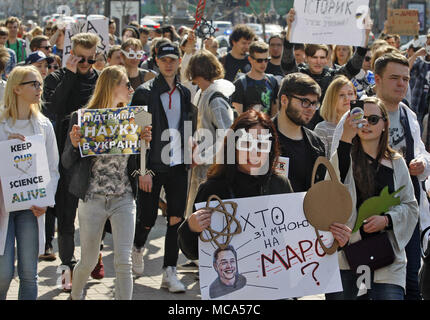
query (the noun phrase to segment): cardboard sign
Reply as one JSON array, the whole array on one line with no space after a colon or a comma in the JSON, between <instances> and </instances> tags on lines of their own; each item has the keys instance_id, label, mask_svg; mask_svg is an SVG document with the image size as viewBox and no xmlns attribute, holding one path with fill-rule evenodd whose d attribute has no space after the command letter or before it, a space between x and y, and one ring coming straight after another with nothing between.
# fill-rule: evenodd
<instances>
[{"instance_id":1,"label":"cardboard sign","mask_svg":"<svg viewBox=\"0 0 430 320\"><path fill-rule=\"evenodd\" d=\"M369 16L369 0L338 0L328 1L306 0L295 0L294 5L296 13L295 20L292 25L291 38L291 43L326 44L356 46L364 46L365 42L365 18Z\"/></svg>"},{"instance_id":2,"label":"cardboard sign","mask_svg":"<svg viewBox=\"0 0 430 320\"><path fill-rule=\"evenodd\" d=\"M387 18L388 22L387 32L390 34L409 35L415 35L419 33L419 25L418 27L419 15L418 10L398 9L392 9L388 8Z\"/></svg>"},{"instance_id":3,"label":"cardboard sign","mask_svg":"<svg viewBox=\"0 0 430 320\"><path fill-rule=\"evenodd\" d=\"M97 52L103 52L107 56L110 47L109 40L109 33L108 29L109 21L107 17L103 19L87 20L88 21L68 24L65 31L64 45L63 58L62 56L63 67L65 67L72 48L72 43L71 38L75 35L79 33L94 33L98 35L100 39L100 43L97 48Z\"/></svg>"},{"instance_id":4,"label":"cardboard sign","mask_svg":"<svg viewBox=\"0 0 430 320\"><path fill-rule=\"evenodd\" d=\"M55 192L50 183L51 179L48 164L44 140L42 135L27 136L25 141L14 139L0 142L0 156L2 165L0 167L1 182L5 207L7 212L29 209L31 206L35 205L40 207L51 206L55 205Z\"/></svg>"},{"instance_id":5,"label":"cardboard sign","mask_svg":"<svg viewBox=\"0 0 430 320\"><path fill-rule=\"evenodd\" d=\"M105 155L140 154L140 141L139 137L142 127L135 123L135 117L138 112L145 112L146 107L138 106L131 107L107 109L82 109L78 110L78 124L81 128L81 140L79 146L80 152L82 157L90 156Z\"/></svg>"},{"instance_id":6,"label":"cardboard sign","mask_svg":"<svg viewBox=\"0 0 430 320\"><path fill-rule=\"evenodd\" d=\"M214 241L204 242L199 238L199 263L201 295L203 299L271 300L342 291L337 254L327 256L317 241L314 229L307 221L303 212L303 200L306 193L291 193L287 194L225 200L222 205L229 211L230 215L214 211L211 220L211 227L214 232L203 231L202 236L206 239L215 236L218 243L230 243L222 250ZM320 232L323 241L327 246L334 241L331 232ZM232 236L236 229L239 222L241 226L241 232ZM205 207L207 203L198 203L196 209ZM211 202L210 208L219 207L219 203ZM236 211L231 203L237 204Z\"/></svg>"}]
</instances>

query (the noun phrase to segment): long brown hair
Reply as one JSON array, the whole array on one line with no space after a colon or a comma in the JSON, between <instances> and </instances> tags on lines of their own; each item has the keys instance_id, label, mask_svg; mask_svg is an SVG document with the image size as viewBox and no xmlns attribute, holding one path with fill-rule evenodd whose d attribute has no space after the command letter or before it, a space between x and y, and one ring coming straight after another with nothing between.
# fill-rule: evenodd
<instances>
[{"instance_id":1,"label":"long brown hair","mask_svg":"<svg viewBox=\"0 0 430 320\"><path fill-rule=\"evenodd\" d=\"M365 199L374 195L375 189L375 173L370 164L367 156L363 149L361 141L357 134L353 141L351 154L353 162L353 174L356 186ZM375 160L378 164L378 169L382 159L392 160L399 156L389 145L389 124L390 126L387 110L383 102L378 98L374 97L370 97L363 100L365 104L374 104L379 107L384 123L384 130L381 135L379 140L377 156Z\"/></svg>"},{"instance_id":2,"label":"long brown hair","mask_svg":"<svg viewBox=\"0 0 430 320\"><path fill-rule=\"evenodd\" d=\"M263 176L259 176L263 179L267 178L268 176L272 174L280 153L279 149L278 136L275 128L269 116L264 113L251 109L239 115L230 128L234 132L242 128L247 131L253 126L260 125L264 128L269 130L269 132L272 136L271 138L272 142L269 157L269 171ZM237 169L237 160L235 156L235 164L228 164L228 157L229 153L227 140L228 136L224 137L223 151L223 162L219 164L215 163L209 168L207 176L208 179L216 179L223 178L231 181L234 179ZM238 137L235 137L235 145L236 145ZM234 150L235 154L236 150Z\"/></svg>"}]
</instances>

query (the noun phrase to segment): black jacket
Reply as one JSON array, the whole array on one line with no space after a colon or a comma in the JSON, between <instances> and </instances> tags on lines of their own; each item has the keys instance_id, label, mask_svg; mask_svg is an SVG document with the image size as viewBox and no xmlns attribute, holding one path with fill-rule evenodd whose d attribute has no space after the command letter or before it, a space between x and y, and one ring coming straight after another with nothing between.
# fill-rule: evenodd
<instances>
[{"instance_id":1,"label":"black jacket","mask_svg":"<svg viewBox=\"0 0 430 320\"><path fill-rule=\"evenodd\" d=\"M196 198L195 203L204 202L212 195L216 195L222 199L228 199L277 194L289 193L293 192L289 181L283 177L276 174L272 174L267 176L264 183L258 185L256 191L244 191L243 185L232 183L230 179L209 179L200 185ZM178 230L178 243L181 250L188 259L194 260L198 260L198 241L199 233L196 233L190 230L187 219L180 226Z\"/></svg>"},{"instance_id":2,"label":"black jacket","mask_svg":"<svg viewBox=\"0 0 430 320\"><path fill-rule=\"evenodd\" d=\"M55 129L58 147L60 154L62 153L65 143L71 113L83 107L87 104L93 93L99 74L93 68L89 73L85 75L74 73L63 67L47 76L44 82L43 96L44 106L44 114L48 116L51 120L55 120Z\"/></svg>"},{"instance_id":3,"label":"black jacket","mask_svg":"<svg viewBox=\"0 0 430 320\"><path fill-rule=\"evenodd\" d=\"M78 123L78 113L73 111L71 118L67 134L64 150L61 156L61 162L64 168L69 171L71 177L71 181L69 185L69 192L84 201L89 186L92 167L94 163L91 156L82 158L80 154L79 148L74 148L71 142L69 134L73 125ZM136 199L138 184L138 175L133 175L134 172L140 168L140 163L138 155L130 155L127 167L128 175L135 200Z\"/></svg>"},{"instance_id":4,"label":"black jacket","mask_svg":"<svg viewBox=\"0 0 430 320\"><path fill-rule=\"evenodd\" d=\"M150 149L147 158L147 168L156 172L167 172L170 166L162 162L161 154L163 149L169 142L160 140L164 129L169 129L168 121L160 97L161 93L162 94L171 90L164 77L160 74L155 78L139 86L134 93L131 104L133 106L148 106L148 112L152 114L152 139L150 143ZM181 117L180 124L181 142L188 141L188 137L184 138L185 134L184 130L186 121L191 121L192 131L188 134L193 134L196 128L197 116L197 111L196 107L192 105L190 91L178 82L176 82L176 87L180 94L181 98ZM184 150L184 145L181 149ZM184 158L185 161L185 153Z\"/></svg>"}]
</instances>

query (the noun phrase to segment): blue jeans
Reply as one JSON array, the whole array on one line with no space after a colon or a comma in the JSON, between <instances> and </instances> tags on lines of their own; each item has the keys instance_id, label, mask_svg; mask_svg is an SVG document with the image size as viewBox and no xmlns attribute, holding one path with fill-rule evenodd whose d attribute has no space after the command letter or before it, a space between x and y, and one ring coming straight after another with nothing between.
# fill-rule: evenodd
<instances>
[{"instance_id":1,"label":"blue jeans","mask_svg":"<svg viewBox=\"0 0 430 320\"><path fill-rule=\"evenodd\" d=\"M343 290L342 292L337 292L333 293L325 294L326 300L357 300L358 288L356 283L359 275L354 272L350 270L340 270L341 278L342 282ZM371 277L371 289L367 291L367 298L373 300L404 300L404 291L402 287L397 285L391 284L374 283L373 278L373 271Z\"/></svg>"},{"instance_id":2,"label":"blue jeans","mask_svg":"<svg viewBox=\"0 0 430 320\"><path fill-rule=\"evenodd\" d=\"M37 217L29 210L10 212L9 217L4 256L0 256L0 300L6 300L7 292L14 275L15 247L15 238L17 243L17 264L19 280L19 287L18 300L36 300L38 292L37 283L37 268L39 248L38 229Z\"/></svg>"}]
</instances>

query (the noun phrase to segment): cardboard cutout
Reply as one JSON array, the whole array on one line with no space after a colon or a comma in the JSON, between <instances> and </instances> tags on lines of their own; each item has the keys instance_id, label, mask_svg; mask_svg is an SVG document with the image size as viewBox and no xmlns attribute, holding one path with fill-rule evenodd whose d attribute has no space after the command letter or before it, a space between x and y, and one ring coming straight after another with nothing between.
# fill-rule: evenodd
<instances>
[{"instance_id":1,"label":"cardboard cutout","mask_svg":"<svg viewBox=\"0 0 430 320\"><path fill-rule=\"evenodd\" d=\"M335 240L330 248L326 247L320 238L318 230L328 231L331 224L335 222L345 224L352 212L352 199L346 187L342 184L339 181L333 167L325 157L319 157L315 162L312 175L312 184L304 199L303 208L306 217L309 222L315 229L319 241L324 251L328 254L333 254L338 248L339 243ZM326 180L315 183L314 182L317 169L321 164L325 166L329 173L331 180Z\"/></svg>"}]
</instances>

